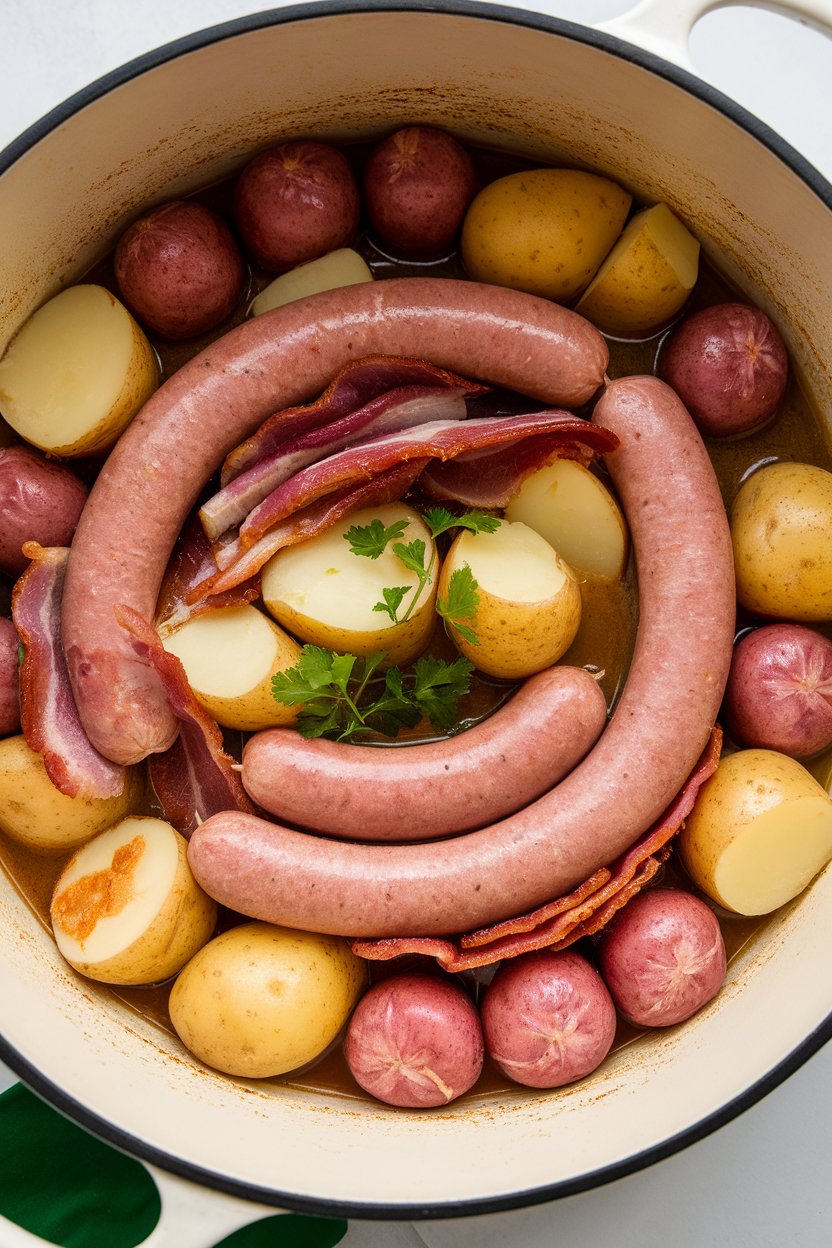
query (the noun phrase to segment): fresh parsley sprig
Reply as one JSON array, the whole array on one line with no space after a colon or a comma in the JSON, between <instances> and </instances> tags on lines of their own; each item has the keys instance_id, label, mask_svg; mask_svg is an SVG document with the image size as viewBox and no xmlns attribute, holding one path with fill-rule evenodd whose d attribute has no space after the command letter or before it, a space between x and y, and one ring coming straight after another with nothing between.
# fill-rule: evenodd
<instances>
[{"instance_id":1,"label":"fresh parsley sprig","mask_svg":"<svg viewBox=\"0 0 832 1248\"><path fill-rule=\"evenodd\" d=\"M461 658L449 664L430 656L423 657L407 672L393 666L383 673L377 671L385 656L384 651L363 659L350 655L340 655L320 647L305 645L296 666L272 677L274 699L288 706L302 705L297 727L302 736L310 738L323 736L342 741L374 731L394 738L402 727L413 727L425 716L435 727L446 730L454 725L458 699L468 691L473 664Z\"/></svg>"},{"instance_id":2,"label":"fresh parsley sprig","mask_svg":"<svg viewBox=\"0 0 832 1248\"><path fill-rule=\"evenodd\" d=\"M441 533L455 527L465 528L475 533L481 532L492 533L500 526L501 521L497 518L477 510L468 510L459 516L455 516L445 508L437 507L429 509L424 515L423 519L430 529L434 539Z\"/></svg>"},{"instance_id":3,"label":"fresh parsley sprig","mask_svg":"<svg viewBox=\"0 0 832 1248\"><path fill-rule=\"evenodd\" d=\"M480 645L479 640L472 628L463 621L474 621L481 596L477 592L478 585L467 563L452 574L448 583L448 593L445 599L437 598L436 609L438 614L455 628L457 632L471 644Z\"/></svg>"}]
</instances>

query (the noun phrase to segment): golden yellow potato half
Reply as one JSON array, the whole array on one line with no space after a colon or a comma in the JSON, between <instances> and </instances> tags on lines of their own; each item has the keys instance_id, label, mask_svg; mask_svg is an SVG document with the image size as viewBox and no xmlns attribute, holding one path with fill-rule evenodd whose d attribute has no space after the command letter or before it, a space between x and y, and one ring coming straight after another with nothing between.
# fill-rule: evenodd
<instances>
[{"instance_id":1,"label":"golden yellow potato half","mask_svg":"<svg viewBox=\"0 0 832 1248\"><path fill-rule=\"evenodd\" d=\"M629 543L627 525L617 501L599 478L577 461L561 459L528 475L505 509L506 521L523 523L543 537L575 571L608 580L620 579L626 561Z\"/></svg>"},{"instance_id":2,"label":"golden yellow potato half","mask_svg":"<svg viewBox=\"0 0 832 1248\"><path fill-rule=\"evenodd\" d=\"M753 748L727 756L699 792L694 808L677 840L682 862L695 883L711 898L731 911L748 916L770 913L799 894L832 857L832 799L800 763L774 751Z\"/></svg>"},{"instance_id":3,"label":"golden yellow potato half","mask_svg":"<svg viewBox=\"0 0 832 1248\"><path fill-rule=\"evenodd\" d=\"M599 175L572 169L541 169L508 175L486 186L473 200L464 219L461 240L462 257L469 276L477 281L517 289L562 303L576 295L588 284L621 233L630 207L632 197L615 183Z\"/></svg>"},{"instance_id":4,"label":"golden yellow potato half","mask_svg":"<svg viewBox=\"0 0 832 1248\"><path fill-rule=\"evenodd\" d=\"M217 904L197 885L187 861L187 842L169 823L157 818L130 817L100 835L75 853L55 886L50 912L58 950L75 970L98 981L121 984L145 984L164 980L179 971L210 937L216 924Z\"/></svg>"},{"instance_id":5,"label":"golden yellow potato half","mask_svg":"<svg viewBox=\"0 0 832 1248\"><path fill-rule=\"evenodd\" d=\"M262 569L262 593L266 607L280 624L304 642L363 657L382 651L386 652L385 665L407 666L427 648L436 624L434 609L438 559L431 533L417 513L399 502L354 512L315 538L277 552ZM417 574L407 569L394 552L391 541L377 559L354 554L344 536L351 528L370 526L376 520L386 529L399 521L407 522L400 541L404 546L417 539L425 543L425 565L432 573L414 603L418 582ZM398 623L383 611L374 611L374 605L384 601L383 589L405 587L409 590L397 611Z\"/></svg>"},{"instance_id":6,"label":"golden yellow potato half","mask_svg":"<svg viewBox=\"0 0 832 1248\"><path fill-rule=\"evenodd\" d=\"M743 483L731 510L731 530L734 552L738 601L748 610L761 615L789 621L822 621L832 619L832 472L807 464L780 462L760 468Z\"/></svg>"},{"instance_id":7,"label":"golden yellow potato half","mask_svg":"<svg viewBox=\"0 0 832 1248\"><path fill-rule=\"evenodd\" d=\"M577 304L576 310L604 332L611 334L634 334L654 329L670 319L681 309L697 280L700 244L665 204L661 203L634 215Z\"/></svg>"},{"instance_id":8,"label":"golden yellow potato half","mask_svg":"<svg viewBox=\"0 0 832 1248\"><path fill-rule=\"evenodd\" d=\"M366 983L366 964L352 953L346 939L253 922L226 931L203 948L184 969L171 990L170 1017L183 1044L200 1060L223 1073L255 1079L273 1077L304 1066L323 1053L345 1024Z\"/></svg>"},{"instance_id":9,"label":"golden yellow potato half","mask_svg":"<svg viewBox=\"0 0 832 1248\"><path fill-rule=\"evenodd\" d=\"M52 784L40 755L28 746L23 735L0 739L0 830L15 840L33 849L63 851L74 849L139 807L145 795L145 770L142 765L126 768L124 792L115 798L67 797Z\"/></svg>"},{"instance_id":10,"label":"golden yellow potato half","mask_svg":"<svg viewBox=\"0 0 832 1248\"><path fill-rule=\"evenodd\" d=\"M62 456L100 455L110 448L159 384L157 357L143 332L126 309L107 289L96 285L80 285L66 289L35 312L14 337L0 363L0 409L8 423L28 441L46 451Z\"/></svg>"},{"instance_id":11,"label":"golden yellow potato half","mask_svg":"<svg viewBox=\"0 0 832 1248\"><path fill-rule=\"evenodd\" d=\"M292 725L297 721L298 708L285 706L275 700L272 694L272 677L296 664L302 648L269 618L250 604L217 609L194 617L163 640L165 649L180 659L195 697L222 726L247 731L258 731L265 728Z\"/></svg>"},{"instance_id":12,"label":"golden yellow potato half","mask_svg":"<svg viewBox=\"0 0 832 1248\"><path fill-rule=\"evenodd\" d=\"M478 645L470 641L450 622L446 627L461 653L489 676L518 680L549 667L567 651L579 628L582 604L580 589L574 573L545 539L524 524L503 522L493 533L462 532L454 542L443 565L438 594L438 604L448 604L453 574L467 565L476 583L479 600L474 616L460 621L476 635Z\"/></svg>"},{"instance_id":13,"label":"golden yellow potato half","mask_svg":"<svg viewBox=\"0 0 832 1248\"><path fill-rule=\"evenodd\" d=\"M368 265L358 253L349 248L342 248L307 262L279 276L257 295L250 308L250 314L255 316L301 298L331 289L372 281L373 277Z\"/></svg>"}]
</instances>

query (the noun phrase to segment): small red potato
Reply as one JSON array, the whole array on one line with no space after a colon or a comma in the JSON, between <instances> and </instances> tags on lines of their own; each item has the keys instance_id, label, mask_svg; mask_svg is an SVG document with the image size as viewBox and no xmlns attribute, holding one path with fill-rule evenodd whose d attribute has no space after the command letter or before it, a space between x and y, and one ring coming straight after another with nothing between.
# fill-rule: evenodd
<instances>
[{"instance_id":1,"label":"small red potato","mask_svg":"<svg viewBox=\"0 0 832 1248\"><path fill-rule=\"evenodd\" d=\"M0 737L6 737L20 732L19 677L19 639L14 625L10 619L0 616Z\"/></svg>"},{"instance_id":2,"label":"small red potato","mask_svg":"<svg viewBox=\"0 0 832 1248\"><path fill-rule=\"evenodd\" d=\"M357 230L360 212L359 192L351 167L343 153L328 144L302 140L284 143L261 153L244 168L236 184L233 208L235 221L245 247L254 260L269 271L281 272L351 243Z\"/></svg>"},{"instance_id":3,"label":"small red potato","mask_svg":"<svg viewBox=\"0 0 832 1248\"><path fill-rule=\"evenodd\" d=\"M235 240L224 221L216 214L196 202L174 201L159 208L136 221L120 239L115 252L115 272L121 294L126 304L145 328L166 339L176 341L195 337L218 325L232 311L242 292L245 280L245 268Z\"/></svg>"},{"instance_id":4,"label":"small red potato","mask_svg":"<svg viewBox=\"0 0 832 1248\"><path fill-rule=\"evenodd\" d=\"M450 980L415 974L402 974L373 985L359 1003L348 1025L344 1052L353 1075L363 1089L388 1104L409 1108L428 1108L447 1104L471 1088L481 1073L484 1053L482 1031L477 1010L462 988Z\"/></svg>"},{"instance_id":5,"label":"small red potato","mask_svg":"<svg viewBox=\"0 0 832 1248\"><path fill-rule=\"evenodd\" d=\"M614 1004L600 976L583 957L570 951L541 950L504 962L487 990L482 1005L482 1021L487 1051L510 1078L529 1087L555 1088L591 1074L606 1056L615 1037L616 1019Z\"/></svg>"},{"instance_id":6,"label":"small red potato","mask_svg":"<svg viewBox=\"0 0 832 1248\"><path fill-rule=\"evenodd\" d=\"M22 553L23 543L32 540L45 547L69 545L87 498L87 488L70 468L49 459L34 447L19 445L0 449L0 569L15 578L23 572L30 562Z\"/></svg>"},{"instance_id":7,"label":"small red potato","mask_svg":"<svg viewBox=\"0 0 832 1248\"><path fill-rule=\"evenodd\" d=\"M472 163L467 153L450 135L430 127L414 126L399 130L379 145L369 157L363 177L364 202L373 227L387 241L407 252L432 253L448 247L459 229L468 206L476 191L476 179Z\"/></svg>"},{"instance_id":8,"label":"small red potato","mask_svg":"<svg viewBox=\"0 0 832 1248\"><path fill-rule=\"evenodd\" d=\"M832 642L817 631L800 625L783 623L768 625L746 635L735 648L726 691L725 709L732 734L743 744L777 751L795 758L806 758L832 745Z\"/></svg>"},{"instance_id":9,"label":"small red potato","mask_svg":"<svg viewBox=\"0 0 832 1248\"><path fill-rule=\"evenodd\" d=\"M688 1019L718 992L726 974L726 953L718 920L705 903L688 893L676 889L656 888L639 894L623 909L606 934L600 948L599 962L602 975L617 1007L631 1021L642 1026L669 1026Z\"/></svg>"},{"instance_id":10,"label":"small red potato","mask_svg":"<svg viewBox=\"0 0 832 1248\"><path fill-rule=\"evenodd\" d=\"M659 370L661 376L677 393L703 434L718 438L747 433L766 422L775 412L784 394L788 376L788 355L781 337L770 319L761 310L738 303L712 305L691 317L673 334L662 353Z\"/></svg>"}]
</instances>

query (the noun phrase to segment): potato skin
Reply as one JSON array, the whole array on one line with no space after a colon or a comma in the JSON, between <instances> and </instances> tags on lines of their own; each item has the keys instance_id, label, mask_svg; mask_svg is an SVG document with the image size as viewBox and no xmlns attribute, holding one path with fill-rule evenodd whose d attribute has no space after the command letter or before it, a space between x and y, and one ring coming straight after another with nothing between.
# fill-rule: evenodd
<instances>
[{"instance_id":1,"label":"potato skin","mask_svg":"<svg viewBox=\"0 0 832 1248\"><path fill-rule=\"evenodd\" d=\"M541 169L509 175L489 184L475 197L466 214L461 238L462 257L470 277L478 281L514 288L561 303L568 301L585 288L616 241L624 225L632 197L614 182L598 175L570 169Z\"/></svg>"},{"instance_id":2,"label":"potato skin","mask_svg":"<svg viewBox=\"0 0 832 1248\"><path fill-rule=\"evenodd\" d=\"M482 1020L487 1051L510 1078L526 1086L545 1088L559 1087L589 1075L603 1061L614 1039L616 1024L615 1008L603 980L584 958L570 950L555 952L545 949L505 961L486 991L482 1006Z\"/></svg>"},{"instance_id":3,"label":"potato skin","mask_svg":"<svg viewBox=\"0 0 832 1248\"><path fill-rule=\"evenodd\" d=\"M719 438L747 433L765 423L775 412L783 397L788 379L789 363L786 348L774 324L761 310L738 303L712 305L690 317L672 336L661 353L659 374L678 394L703 434Z\"/></svg>"},{"instance_id":4,"label":"potato skin","mask_svg":"<svg viewBox=\"0 0 832 1248\"><path fill-rule=\"evenodd\" d=\"M793 621L812 622L832 619L832 473L812 465L780 462L762 467L744 482L733 504L730 521L735 563L738 600L742 606L758 615Z\"/></svg>"},{"instance_id":5,"label":"potato skin","mask_svg":"<svg viewBox=\"0 0 832 1248\"><path fill-rule=\"evenodd\" d=\"M32 540L44 547L69 546L88 495L87 488L71 469L48 459L44 454L31 446L15 446L0 450L0 569L16 578L27 568L29 561L22 553L23 543Z\"/></svg>"},{"instance_id":6,"label":"potato skin","mask_svg":"<svg viewBox=\"0 0 832 1248\"><path fill-rule=\"evenodd\" d=\"M345 1042L345 1054L352 1073L362 1088L387 1104L408 1108L428 1108L447 1104L471 1088L481 1073L484 1055L482 1030L476 1008L461 986L449 979L432 975L408 974L391 976L374 985L361 1000L350 1021Z\"/></svg>"},{"instance_id":7,"label":"potato skin","mask_svg":"<svg viewBox=\"0 0 832 1248\"><path fill-rule=\"evenodd\" d=\"M5 737L20 732L20 690L19 667L19 637L12 621L4 617L0 617L0 737Z\"/></svg>"},{"instance_id":8,"label":"potato skin","mask_svg":"<svg viewBox=\"0 0 832 1248\"><path fill-rule=\"evenodd\" d=\"M114 260L116 277L123 300L140 322L154 333L169 340L181 340L197 336L218 325L233 309L242 292L245 280L245 268L234 238L224 221L215 213L195 202L173 201L142 217L127 230L117 245Z\"/></svg>"},{"instance_id":9,"label":"potato skin","mask_svg":"<svg viewBox=\"0 0 832 1248\"><path fill-rule=\"evenodd\" d=\"M373 228L388 242L408 252L427 253L437 252L449 245L458 231L467 208L476 191L476 178L470 157L451 135L429 127L415 126L398 130L373 150L365 167L363 178L364 203Z\"/></svg>"},{"instance_id":10,"label":"potato skin","mask_svg":"<svg viewBox=\"0 0 832 1248\"><path fill-rule=\"evenodd\" d=\"M727 685L725 706L731 734L744 745L774 750L798 758L808 758L832 745L832 642L818 631L794 624L772 624L748 633L736 646Z\"/></svg>"},{"instance_id":11,"label":"potato skin","mask_svg":"<svg viewBox=\"0 0 832 1248\"><path fill-rule=\"evenodd\" d=\"M249 1078L268 1078L304 1066L322 1053L337 1035L366 983L366 964L352 953L346 940L254 922L232 928L205 945L185 967L173 987L170 999L171 1020L182 1042L200 1060L222 1072Z\"/></svg>"},{"instance_id":12,"label":"potato skin","mask_svg":"<svg viewBox=\"0 0 832 1248\"><path fill-rule=\"evenodd\" d=\"M718 920L709 907L693 895L678 889L657 888L641 893L628 903L605 932L599 952L600 971L618 1009L631 1021L642 1026L669 1026L688 1019L718 992L726 973L726 952Z\"/></svg>"},{"instance_id":13,"label":"potato skin","mask_svg":"<svg viewBox=\"0 0 832 1248\"><path fill-rule=\"evenodd\" d=\"M246 250L261 265L269 271L282 272L350 243L357 230L360 212L359 191L349 163L341 151L325 143L301 140L284 143L261 153L244 168L236 184L233 207L235 221Z\"/></svg>"}]
</instances>

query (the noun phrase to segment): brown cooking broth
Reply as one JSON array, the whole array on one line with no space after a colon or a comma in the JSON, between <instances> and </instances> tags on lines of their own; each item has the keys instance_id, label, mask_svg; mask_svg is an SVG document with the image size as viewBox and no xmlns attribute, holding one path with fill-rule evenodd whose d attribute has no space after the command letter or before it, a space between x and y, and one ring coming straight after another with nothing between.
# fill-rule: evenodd
<instances>
[{"instance_id":1,"label":"brown cooking broth","mask_svg":"<svg viewBox=\"0 0 832 1248\"><path fill-rule=\"evenodd\" d=\"M832 469L828 432L793 375L780 414L761 431L732 441L705 440L728 508L746 474L763 460L787 459ZM612 586L587 578L582 585L583 613L579 634L561 662L595 669L610 708L621 692L632 655L637 620L637 594L632 559L621 584ZM31 910L49 932L49 905L54 885L70 853L52 854L28 850L0 833L0 862ZM457 252L422 263L398 256L364 232L357 246L377 278L416 275L465 277ZM150 337L159 356L163 377L168 377L211 342L243 321L251 301L273 278L252 265L249 284L236 309L220 327L201 338L175 345ZM308 1070L268 1082L367 1100L346 1065L338 1044ZM725 912L696 890L673 856L652 883L680 887L699 895L718 915L730 962L766 925L769 917L745 919ZM643 341L610 340L609 377L655 372L667 329ZM138 1014L175 1036L167 1008L170 981L161 985L104 988ZM467 727L485 717L512 695L515 683L474 678L471 691L460 705L460 727ZM684 314L727 300L750 302L702 259L699 281ZM515 170L531 167L528 162L505 153L471 149L481 185ZM464 1100L523 1092L487 1058L481 1078ZM229 218L232 180L200 192L195 198ZM118 293L111 255L84 277ZM613 1052L648 1033L620 1018L613 1047ZM832 779L832 749L808 765L825 785ZM399 737L400 743L433 739L436 733L425 723ZM445 658L456 654L443 632L438 629L431 650ZM348 150L359 170L369 150L358 145ZM222 928L246 920L226 912L221 919ZM584 939L575 948L592 959L593 943ZM738 625L744 628L760 622L741 614ZM474 993L482 989L473 980L466 981ZM832 624L819 627L832 637ZM162 813L150 803L149 813Z\"/></svg>"}]
</instances>

